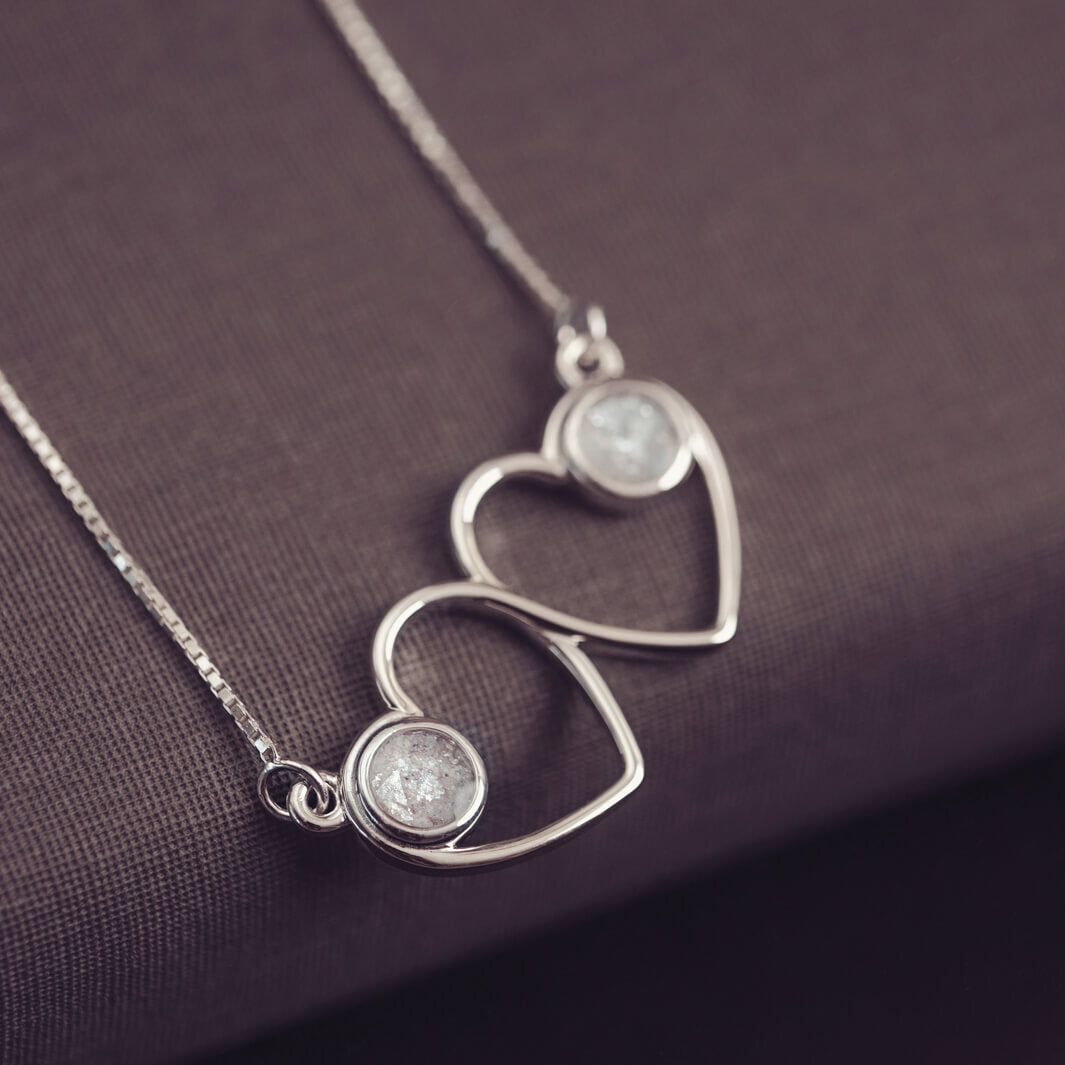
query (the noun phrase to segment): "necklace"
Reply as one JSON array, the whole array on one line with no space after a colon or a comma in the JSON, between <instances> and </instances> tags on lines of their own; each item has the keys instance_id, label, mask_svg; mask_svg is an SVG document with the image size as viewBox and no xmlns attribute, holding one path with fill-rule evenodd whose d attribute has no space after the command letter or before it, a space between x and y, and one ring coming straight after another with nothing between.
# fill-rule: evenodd
<instances>
[{"instance_id":1,"label":"necklace","mask_svg":"<svg viewBox=\"0 0 1065 1065\"><path fill-rule=\"evenodd\" d=\"M256 719L146 572L135 562L5 376L0 372L0 405L95 540L151 615L179 646L263 762L257 792L268 812L311 832L329 832L350 824L382 854L423 869L456 869L499 864L556 843L602 815L637 788L644 773L639 747L621 708L587 652L587 648L696 649L726 643L735 632L740 584L739 530L725 462L704 420L684 398L660 381L625 377L622 354L607 332L605 315L597 306L579 306L559 288L508 227L433 120L355 0L317 0L342 41L441 188L506 273L545 318L555 344L554 366L564 392L549 415L539 450L511 454L480 464L459 486L450 511L450 539L463 578L413 591L388 610L375 632L370 660L386 710L357 737L337 773L284 755L261 721ZM598 711L622 759L622 772L613 785L585 805L539 830L504 841L471 845L461 843L484 809L489 778L474 746L456 728L427 715L398 682L394 650L404 626L423 609L436 604L476 605L514 626L559 661ZM687 631L652 631L604 624L550 607L506 587L491 570L477 545L477 509L491 489L507 479L529 479L581 491L593 503L632 506L677 487L695 471L704 483L717 545L717 610L709 627Z\"/></svg>"}]
</instances>

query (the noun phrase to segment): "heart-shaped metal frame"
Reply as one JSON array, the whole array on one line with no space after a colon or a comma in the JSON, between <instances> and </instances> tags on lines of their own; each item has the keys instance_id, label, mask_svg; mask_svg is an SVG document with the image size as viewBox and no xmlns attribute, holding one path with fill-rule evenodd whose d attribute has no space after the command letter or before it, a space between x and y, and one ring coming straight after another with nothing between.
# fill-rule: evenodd
<instances>
[{"instance_id":1,"label":"heart-shaped metal frame","mask_svg":"<svg viewBox=\"0 0 1065 1065\"><path fill-rule=\"evenodd\" d=\"M484 559L477 542L475 520L481 502L492 488L508 479L528 479L560 485L578 483L599 497L605 496L622 501L652 495L669 489L684 480L694 466L700 471L708 494L716 534L718 566L718 604L714 621L708 628L684 631L643 630L595 622L520 597L520 609L549 628L606 644L649 649L685 649L710 647L727 642L736 631L741 571L739 528L733 492L723 456L705 421L680 394L657 381L616 378L575 387L565 393L550 413L540 452L515 453L485 462L469 474L458 489L451 508L450 529L453 548L459 565L470 579L500 589L505 587ZM576 449L576 425L581 413L610 392L635 392L649 393L674 423L679 437L678 457L658 481L634 491L618 484L605 485L583 470Z\"/></svg>"},{"instance_id":2,"label":"heart-shaped metal frame","mask_svg":"<svg viewBox=\"0 0 1065 1065\"><path fill-rule=\"evenodd\" d=\"M467 580L430 586L410 594L394 606L382 620L375 635L372 655L373 667L380 692L389 709L360 735L345 759L339 775L339 792L345 815L370 844L391 858L425 868L456 870L504 863L557 843L602 815L637 788L643 777L643 758L629 724L600 672L579 646L579 637L542 629L529 617L528 599L496 586ZM623 761L623 773L613 785L577 810L532 833L499 842L460 847L460 838L472 827L483 805L486 782L482 764L474 751L472 762L479 790L470 807L470 812L447 838L411 838L412 833L396 825L386 825L367 794L367 761L382 732L412 721L445 732L469 748L468 742L452 729L432 721L400 685L395 668L395 646L405 624L428 605L445 602L472 604L501 613L553 653L572 675L604 720Z\"/></svg>"}]
</instances>

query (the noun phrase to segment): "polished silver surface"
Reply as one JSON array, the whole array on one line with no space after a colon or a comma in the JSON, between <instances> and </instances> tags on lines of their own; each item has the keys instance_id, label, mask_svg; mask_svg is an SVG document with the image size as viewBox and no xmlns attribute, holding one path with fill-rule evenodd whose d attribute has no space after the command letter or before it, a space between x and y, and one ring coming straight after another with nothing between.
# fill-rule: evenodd
<instances>
[{"instance_id":1,"label":"polished silver surface","mask_svg":"<svg viewBox=\"0 0 1065 1065\"><path fill-rule=\"evenodd\" d=\"M726 642L735 631L739 594L740 564L739 533L733 496L724 459L705 422L680 395L655 382L645 382L682 430L682 444L675 461L658 477L637 485L604 477L590 470L569 416L582 404L594 402L589 387L623 379L624 359L607 332L605 315L598 306L579 307L557 287L509 228L439 128L356 0L317 0L347 48L442 189L504 267L551 321L556 341L555 370L567 391L550 419L540 454L516 454L482 464L462 484L451 511L451 533L456 556L469 578L499 587L499 581L485 562L477 545L473 519L481 499L494 484L511 476L562 482L575 479L591 492L616 501L649 497L672 487L685 478L692 462L699 468L707 488L718 546L718 607L713 624L706 629L671 633L645 631L593 623L528 601L529 615L550 626L609 643L643 647L704 647Z\"/></svg>"},{"instance_id":2,"label":"polished silver surface","mask_svg":"<svg viewBox=\"0 0 1065 1065\"><path fill-rule=\"evenodd\" d=\"M622 376L625 368L621 351L607 334L606 316L597 304L583 307L572 307L556 319L556 340L555 371L560 384L567 389Z\"/></svg>"},{"instance_id":3,"label":"polished silver surface","mask_svg":"<svg viewBox=\"0 0 1065 1065\"><path fill-rule=\"evenodd\" d=\"M282 755L160 591L121 544L84 489L1 372L0 405L96 541L148 612L178 645L265 764L258 778L259 799L272 815L315 833L331 832L350 822L378 851L408 864L430 869L465 868L503 863L557 842L596 819L636 788L643 776L642 757L630 727L608 686L581 646L587 642L645 648L707 647L725 642L735 632L740 582L739 533L732 491L723 458L705 422L680 395L659 382L625 377L622 354L609 335L601 308L575 305L523 246L459 158L354 0L317 0L428 169L498 261L548 319L555 341L555 372L566 391L549 416L540 451L508 455L482 464L461 484L451 510L450 528L454 552L468 579L424 588L402 599L383 618L373 643L372 666L387 709L353 744L339 774ZM605 723L624 764L619 779L595 799L538 831L496 843L459 845L485 806L488 775L477 751L454 727L428 718L397 682L395 644L407 620L432 604L473 605L500 614L549 651L577 681ZM598 501L631 505L675 488L696 468L706 489L718 545L718 602L713 624L699 631L659 632L607 625L553 609L503 587L480 553L475 528L477 509L489 490L507 478L533 478L559 485L575 484ZM368 774L375 754L390 739L412 728L438 732L456 745L469 763L475 784L468 805L449 823L423 828L398 820L377 800ZM599 409L605 416L594 432L582 432L583 418Z\"/></svg>"},{"instance_id":4,"label":"polished silver surface","mask_svg":"<svg viewBox=\"0 0 1065 1065\"><path fill-rule=\"evenodd\" d=\"M270 814L281 820L293 820L301 827L314 832L331 831L343 826L343 818L336 798L337 774L291 759L267 763L259 774L257 788L260 800ZM277 776L289 778L285 805L279 804L270 791L273 780Z\"/></svg>"},{"instance_id":5,"label":"polished silver surface","mask_svg":"<svg viewBox=\"0 0 1065 1065\"><path fill-rule=\"evenodd\" d=\"M637 788L643 776L643 758L627 720L597 668L579 646L579 637L547 630L529 619L530 600L507 590L471 581L458 581L423 588L405 597L386 614L376 632L372 652L374 671L387 712L365 730L346 756L340 774L340 793L346 815L373 847L395 860L428 869L463 869L495 865L525 856L560 841L594 821ZM366 758L376 735L402 722L424 718L424 711L399 682L396 670L396 644L405 624L424 609L432 605L473 606L499 612L556 657L579 684L604 721L622 759L622 773L612 786L573 812L536 831L499 842L462 846L458 836L439 841L414 841L381 824L370 811L366 799Z\"/></svg>"},{"instance_id":6,"label":"polished silver surface","mask_svg":"<svg viewBox=\"0 0 1065 1065\"><path fill-rule=\"evenodd\" d=\"M368 814L386 833L402 841L425 844L458 840L472 828L484 808L487 792L487 773L483 762L475 747L456 729L440 721L420 717L417 721L403 720L368 733L358 744L357 792ZM399 737L418 732L429 732L445 737L460 748L470 768L472 776L472 792L462 811L456 816L441 824L424 826L398 819L380 801L372 776L377 756L384 746Z\"/></svg>"},{"instance_id":7,"label":"polished silver surface","mask_svg":"<svg viewBox=\"0 0 1065 1065\"><path fill-rule=\"evenodd\" d=\"M623 484L591 483L587 472L576 467L569 440L571 419L605 390L629 387L648 390L668 409L682 431L682 448L678 460L655 485L655 492L667 491L681 482L694 464L704 482L717 548L717 602L713 622L704 629L673 631L644 630L596 622L522 598L518 610L547 627L602 644L651 649L689 649L710 647L727 642L736 630L740 591L741 562L739 529L734 498L723 456L706 423L683 397L659 382L631 379L614 379L573 388L562 396L548 418L540 451L511 454L480 464L461 484L453 500L450 517L451 542L459 565L469 579L498 588L504 587L481 553L476 532L476 514L487 493L507 479L530 479L562 487L577 483L607 498L632 497Z\"/></svg>"},{"instance_id":8,"label":"polished silver surface","mask_svg":"<svg viewBox=\"0 0 1065 1065\"><path fill-rule=\"evenodd\" d=\"M325 787L324 798L319 798L320 790L299 779L290 787L286 797L285 808L297 826L309 832L316 833L332 832L345 827L346 821L338 793L338 776L335 772L318 770Z\"/></svg>"}]
</instances>

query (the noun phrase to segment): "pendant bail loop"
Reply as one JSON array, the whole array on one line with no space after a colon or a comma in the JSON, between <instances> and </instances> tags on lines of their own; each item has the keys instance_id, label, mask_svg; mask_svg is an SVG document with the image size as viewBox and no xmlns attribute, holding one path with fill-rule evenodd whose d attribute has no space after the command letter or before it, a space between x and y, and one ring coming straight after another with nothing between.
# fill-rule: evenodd
<instances>
[{"instance_id":1,"label":"pendant bail loop","mask_svg":"<svg viewBox=\"0 0 1065 1065\"><path fill-rule=\"evenodd\" d=\"M599 305L589 304L572 306L556 320L556 351L555 360L556 376L566 389L619 377L624 374L624 361L618 346L608 337L605 313Z\"/></svg>"}]
</instances>

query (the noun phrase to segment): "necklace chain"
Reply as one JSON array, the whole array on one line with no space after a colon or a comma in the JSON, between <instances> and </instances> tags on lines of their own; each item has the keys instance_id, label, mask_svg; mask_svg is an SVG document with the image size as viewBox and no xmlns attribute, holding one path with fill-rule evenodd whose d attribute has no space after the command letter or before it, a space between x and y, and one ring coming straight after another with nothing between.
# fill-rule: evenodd
<instances>
[{"instance_id":1,"label":"necklace chain","mask_svg":"<svg viewBox=\"0 0 1065 1065\"><path fill-rule=\"evenodd\" d=\"M202 646L144 570L136 563L109 526L76 476L12 387L4 374L0 371L0 405L100 547L154 619L178 645L249 742L267 764L279 762L280 756L276 745L222 676Z\"/></svg>"},{"instance_id":2,"label":"necklace chain","mask_svg":"<svg viewBox=\"0 0 1065 1065\"><path fill-rule=\"evenodd\" d=\"M461 214L503 268L547 319L561 340L574 333L572 303L514 234L451 146L355 0L317 0L416 152ZM282 757L278 746L220 673L208 654L143 568L132 558L59 452L26 407L4 374L0 371L0 406L100 547L154 620L177 644L265 764L259 785L260 796L271 813L286 820L293 817L291 810L273 800L266 783L280 770L310 790L319 811L336 804L335 778L304 763ZM318 824L312 811L297 819L303 827L321 830L334 826L320 815Z\"/></svg>"},{"instance_id":3,"label":"necklace chain","mask_svg":"<svg viewBox=\"0 0 1065 1065\"><path fill-rule=\"evenodd\" d=\"M437 180L453 204L498 262L546 317L553 333L570 312L572 301L552 280L546 271L528 251L504 220L445 136L374 28L354 0L317 0L346 46L425 165Z\"/></svg>"}]
</instances>

